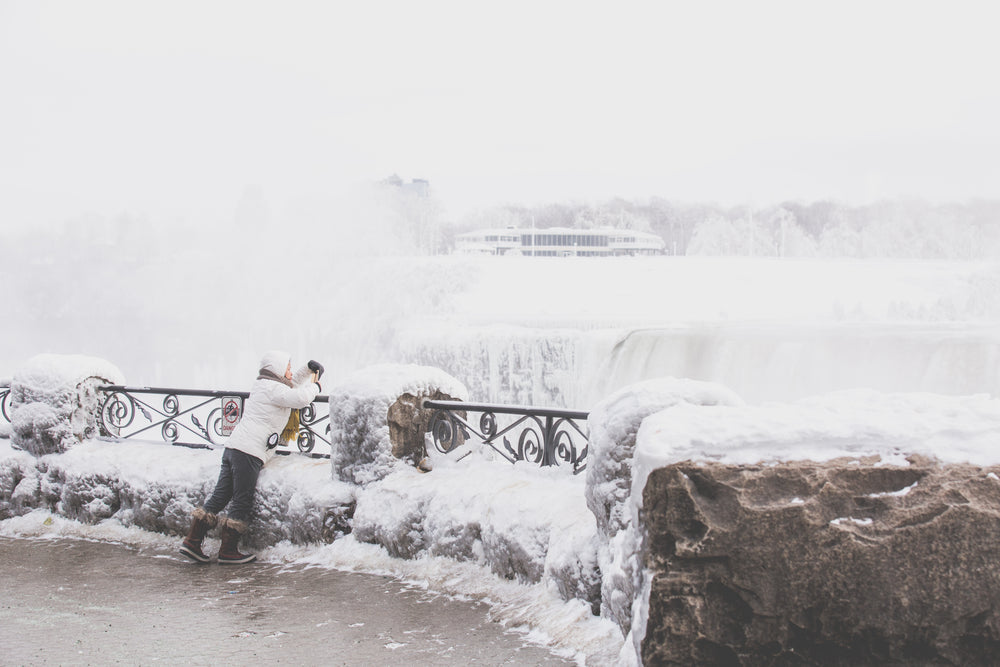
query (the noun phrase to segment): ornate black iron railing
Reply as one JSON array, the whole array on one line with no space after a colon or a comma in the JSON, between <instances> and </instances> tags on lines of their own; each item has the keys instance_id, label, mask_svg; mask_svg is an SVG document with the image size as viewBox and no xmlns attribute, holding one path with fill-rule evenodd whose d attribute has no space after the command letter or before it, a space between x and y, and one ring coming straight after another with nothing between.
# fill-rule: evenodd
<instances>
[{"instance_id":1,"label":"ornate black iron railing","mask_svg":"<svg viewBox=\"0 0 1000 667\"><path fill-rule=\"evenodd\" d=\"M159 436L169 444L194 448L214 448L223 446L232 428L242 415L243 402L250 396L248 392L139 387L107 385L99 388L105 395L98 417L102 436L117 439L136 438L143 435L147 437L159 430ZM328 396L321 395L311 404L300 411L300 425L296 442L297 452L316 458L329 458L329 454L312 452L319 440L329 446L329 412L322 409L317 417L316 403L329 403ZM294 452L289 448L278 447L277 454L288 454Z\"/></svg>"},{"instance_id":2,"label":"ornate black iron railing","mask_svg":"<svg viewBox=\"0 0 1000 667\"><path fill-rule=\"evenodd\" d=\"M510 462L527 461L543 466L570 465L575 474L585 470L589 440L587 432L579 425L588 419L589 412L562 409L504 405L477 404L458 401L441 401L425 400L422 407L435 411L429 421L429 431L433 438L435 448L442 453L449 453L474 436ZM479 413L478 428L471 423L467 413Z\"/></svg>"}]
</instances>

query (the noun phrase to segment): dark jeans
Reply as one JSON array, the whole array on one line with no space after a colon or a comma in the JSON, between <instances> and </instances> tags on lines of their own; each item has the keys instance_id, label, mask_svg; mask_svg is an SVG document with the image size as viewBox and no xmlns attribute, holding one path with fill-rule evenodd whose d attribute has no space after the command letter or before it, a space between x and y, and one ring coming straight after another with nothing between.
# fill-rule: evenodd
<instances>
[{"instance_id":1,"label":"dark jeans","mask_svg":"<svg viewBox=\"0 0 1000 667\"><path fill-rule=\"evenodd\" d=\"M253 498L259 473L264 464L261 460L242 451L226 448L223 454L219 478L213 493L204 506L205 511L217 514L229 504L228 518L248 523L251 515Z\"/></svg>"}]
</instances>

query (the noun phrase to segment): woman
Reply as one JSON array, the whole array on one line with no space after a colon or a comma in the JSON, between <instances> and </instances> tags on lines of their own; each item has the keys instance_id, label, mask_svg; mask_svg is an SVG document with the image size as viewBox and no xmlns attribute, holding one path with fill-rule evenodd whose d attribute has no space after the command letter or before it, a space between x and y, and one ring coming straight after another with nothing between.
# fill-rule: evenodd
<instances>
[{"instance_id":1,"label":"woman","mask_svg":"<svg viewBox=\"0 0 1000 667\"><path fill-rule=\"evenodd\" d=\"M222 542L218 556L218 563L247 563L256 559L256 555L240 553L237 548L240 539L247 529L256 485L260 470L274 455L279 441L298 433L297 410L310 405L321 390L318 380L323 370L322 365L313 360L293 374L288 353L275 350L265 353L261 361L259 374L251 389L240 421L233 431L224 450L219 478L214 491L203 507L194 510L190 529L180 548L181 553L198 562L209 562L210 558L201 551L201 544L208 530L219 525ZM228 505L227 516L217 516ZM288 436L281 436L286 429L290 432Z\"/></svg>"}]
</instances>

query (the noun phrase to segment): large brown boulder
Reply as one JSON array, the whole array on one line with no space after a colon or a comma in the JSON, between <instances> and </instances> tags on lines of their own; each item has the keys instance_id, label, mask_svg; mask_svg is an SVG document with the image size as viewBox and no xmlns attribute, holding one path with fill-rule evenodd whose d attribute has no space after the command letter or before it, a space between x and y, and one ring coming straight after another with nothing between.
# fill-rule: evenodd
<instances>
[{"instance_id":1,"label":"large brown boulder","mask_svg":"<svg viewBox=\"0 0 1000 667\"><path fill-rule=\"evenodd\" d=\"M743 664L748 665L995 665L1000 655L1000 468L952 464L911 456L907 467L874 465L877 461L842 459L825 462L788 462L765 465L678 462L651 471L642 493L646 543L643 558L651 593L640 657L645 665Z\"/></svg>"}]
</instances>

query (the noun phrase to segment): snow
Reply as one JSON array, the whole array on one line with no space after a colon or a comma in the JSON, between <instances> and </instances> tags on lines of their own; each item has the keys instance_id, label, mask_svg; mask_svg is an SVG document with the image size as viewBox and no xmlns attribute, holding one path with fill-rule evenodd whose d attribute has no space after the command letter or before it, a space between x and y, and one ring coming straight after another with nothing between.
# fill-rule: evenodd
<instances>
[{"instance_id":1,"label":"snow","mask_svg":"<svg viewBox=\"0 0 1000 667\"><path fill-rule=\"evenodd\" d=\"M1000 464L1000 451L995 444L1000 422L1000 401L986 394L960 397L918 393L887 394L861 389L827 394L792 402L720 407L714 411L701 410L683 403L645 419L638 433L636 451L636 483L642 484L650 470L679 461L712 461L731 464L771 463L798 460L822 461L843 458L865 461L874 459L876 465L907 465L906 457L913 455L932 457L946 463L969 463L985 466Z\"/></svg>"},{"instance_id":2,"label":"snow","mask_svg":"<svg viewBox=\"0 0 1000 667\"><path fill-rule=\"evenodd\" d=\"M119 369L104 359L83 355L38 354L30 359L18 369L12 380L12 386L18 384L42 394L55 394L62 391L73 389L86 379L93 377L101 378L111 384L124 384L124 377Z\"/></svg>"}]
</instances>

